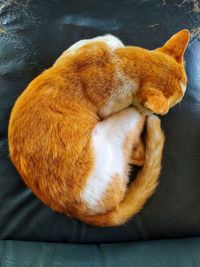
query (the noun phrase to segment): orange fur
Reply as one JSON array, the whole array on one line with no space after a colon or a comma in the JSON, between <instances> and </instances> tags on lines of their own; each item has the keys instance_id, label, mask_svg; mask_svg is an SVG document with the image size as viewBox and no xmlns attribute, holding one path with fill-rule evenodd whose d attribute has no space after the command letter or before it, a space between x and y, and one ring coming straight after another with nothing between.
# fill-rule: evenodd
<instances>
[{"instance_id":1,"label":"orange fur","mask_svg":"<svg viewBox=\"0 0 200 267\"><path fill-rule=\"evenodd\" d=\"M163 47L152 51L136 47L123 47L112 51L107 44L99 40L84 45L75 52L67 52L58 59L55 64L32 81L16 102L11 114L8 134L10 155L11 159L27 185L45 204L57 211L76 217L84 222L102 226L118 225L124 222L140 210L156 188L160 170L164 137L160 128L159 120L155 117L150 117L147 122L147 134L146 141L145 162L143 162L144 150L140 148L134 152L133 147L138 144L144 121L142 117L138 125L138 130L128 134L124 145L123 154L126 161L125 167L124 182L120 179L117 173L112 180L103 196L99 205L102 211L95 214L83 201L80 196L86 186L87 180L94 167L96 155L91 141L93 132L96 126L106 119L99 115L102 107L115 96L114 101L118 101L117 97L124 84L124 80L128 79L136 84L138 88L132 92L132 104L145 113L153 113L164 114L183 97L179 82L186 84L187 79L184 67L183 57L189 38L188 32L183 30L170 39ZM131 161L140 165L144 164L136 179L127 191L127 187L129 168L127 164ZM110 113L111 122L114 115ZM127 107L122 106L121 110ZM120 116L120 112L116 116Z\"/></svg>"},{"instance_id":2,"label":"orange fur","mask_svg":"<svg viewBox=\"0 0 200 267\"><path fill-rule=\"evenodd\" d=\"M130 159L130 164L136 165L139 166L143 166L145 161L145 147L143 141L140 139L135 145L133 148L133 149Z\"/></svg>"}]
</instances>

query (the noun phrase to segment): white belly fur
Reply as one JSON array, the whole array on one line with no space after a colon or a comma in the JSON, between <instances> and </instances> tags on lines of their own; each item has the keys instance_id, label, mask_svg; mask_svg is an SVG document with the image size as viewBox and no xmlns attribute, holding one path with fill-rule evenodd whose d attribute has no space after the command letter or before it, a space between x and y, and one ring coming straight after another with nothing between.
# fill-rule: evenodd
<instances>
[{"instance_id":1,"label":"white belly fur","mask_svg":"<svg viewBox=\"0 0 200 267\"><path fill-rule=\"evenodd\" d=\"M125 141L129 132L134 130L137 125L138 120L141 119L141 115L133 108L129 108L119 113L115 114L103 121L99 123L95 128L93 132L92 139L92 143L95 161L93 169L91 175L88 177L86 185L84 189L81 194L81 198L83 202L87 205L91 212L103 212L103 210L99 210L99 205L109 185L112 181L113 177L117 175L121 177L121 179L125 179L126 184L128 179L125 174L125 170L126 162L123 154Z\"/></svg>"}]
</instances>

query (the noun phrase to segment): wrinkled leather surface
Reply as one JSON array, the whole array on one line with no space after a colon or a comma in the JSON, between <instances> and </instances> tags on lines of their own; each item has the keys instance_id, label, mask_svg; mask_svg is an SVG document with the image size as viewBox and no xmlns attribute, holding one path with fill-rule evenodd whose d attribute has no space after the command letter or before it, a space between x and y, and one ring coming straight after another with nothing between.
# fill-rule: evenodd
<instances>
[{"instance_id":1,"label":"wrinkled leather surface","mask_svg":"<svg viewBox=\"0 0 200 267\"><path fill-rule=\"evenodd\" d=\"M92 244L88 245L74 244L62 244L54 243L34 242L12 241L0 241L0 261L3 267L37 267L102 267L184 267L199 267L200 259L200 238L192 238L194 239L170 240L166 240L138 242L111 244L102 244L96 245Z\"/></svg>"},{"instance_id":2,"label":"wrinkled leather surface","mask_svg":"<svg viewBox=\"0 0 200 267\"><path fill-rule=\"evenodd\" d=\"M11 239L20 240L88 243L113 242L166 238L196 236L200 235L200 117L200 42L199 38L200 14L193 1L151 0L104 1L84 0L69 1L59 0L46 1L32 0L21 1L10 0L0 2L0 239ZM151 49L160 45L172 34L185 27L190 29L192 33L192 39L186 54L187 69L189 77L187 93L182 103L175 108L166 116L161 119L166 135L166 144L164 152L163 168L159 186L155 194L140 213L128 223L121 227L101 229L86 225L74 219L69 219L65 216L54 212L40 202L23 183L14 167L9 160L7 141L7 128L11 109L16 99L32 79L43 70L51 65L64 49L80 39L93 37L105 33L112 33L119 37L127 44L139 45Z\"/></svg>"}]
</instances>

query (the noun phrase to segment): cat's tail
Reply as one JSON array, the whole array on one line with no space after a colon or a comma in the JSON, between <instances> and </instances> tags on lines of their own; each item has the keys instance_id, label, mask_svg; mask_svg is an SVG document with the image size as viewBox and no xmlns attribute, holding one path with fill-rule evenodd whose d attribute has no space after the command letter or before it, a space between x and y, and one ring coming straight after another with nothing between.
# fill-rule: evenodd
<instances>
[{"instance_id":1,"label":"cat's tail","mask_svg":"<svg viewBox=\"0 0 200 267\"><path fill-rule=\"evenodd\" d=\"M145 159L145 163L142 169L138 172L136 179L132 183L129 188L123 200L116 209L109 211L104 214L85 216L80 219L87 223L99 226L116 226L124 223L134 215L138 213L144 205L148 198L152 195L154 191L157 186L161 168L162 153L164 142L164 135L161 129L159 117L153 115L148 118L147 123L146 149Z\"/></svg>"}]
</instances>

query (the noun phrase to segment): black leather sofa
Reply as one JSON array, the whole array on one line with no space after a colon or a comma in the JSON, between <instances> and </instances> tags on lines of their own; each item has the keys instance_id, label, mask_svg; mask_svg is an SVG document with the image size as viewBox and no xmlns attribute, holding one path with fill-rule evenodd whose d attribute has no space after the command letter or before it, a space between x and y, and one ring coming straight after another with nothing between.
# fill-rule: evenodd
<instances>
[{"instance_id":1,"label":"black leather sofa","mask_svg":"<svg viewBox=\"0 0 200 267\"><path fill-rule=\"evenodd\" d=\"M0 7L0 266L5 267L15 266L20 267L30 266L65 267L124 267L200 267L200 262L200 85L200 2L196 0L114 0L49 0L45 1L37 0L0 0ZM192 37L185 56L189 81L187 91L183 101L162 119L162 123L166 136L166 143L164 151L163 167L159 186L156 192L140 213L124 226L112 228L99 228L86 225L76 220L54 212L40 202L24 184L9 158L7 139L7 128L11 109L16 99L32 79L42 71L50 66L65 49L78 40L88 38L107 33L111 33L122 39L125 44L132 44L152 49L161 45L174 33L182 28L188 28L191 32Z\"/></svg>"}]
</instances>

